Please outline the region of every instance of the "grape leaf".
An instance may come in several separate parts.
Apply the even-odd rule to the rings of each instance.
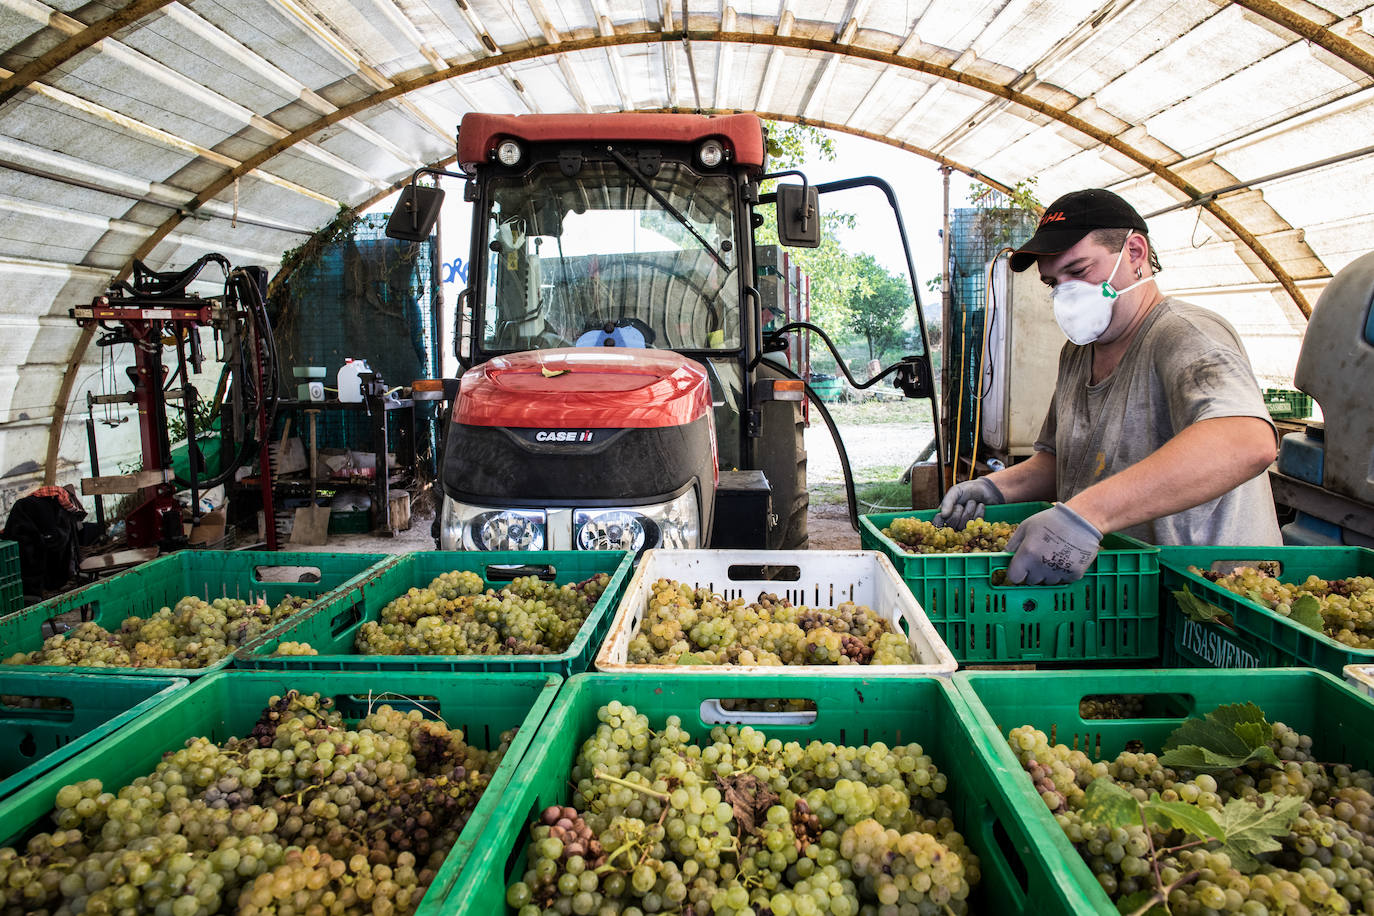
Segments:
[[[1217,707],[1204,718],[1188,718],[1169,737],[1164,745],[1165,753],[1158,758],[1164,766],[1197,770],[1205,772],[1233,769],[1253,763],[1277,764],[1277,757],[1267,743],[1272,738],[1272,730],[1259,707],[1249,703]]]
[[[1218,754],[1235,755],[1246,755],[1252,748],[1231,727],[1208,716],[1207,718],[1188,718],[1171,733],[1163,746],[1166,751],[1181,747],[1192,745],[1204,748]]]
[[[1096,779],[1087,786],[1081,816],[1088,822],[1113,828],[1122,827],[1139,822],[1139,806],[1137,800],[1130,792],[1108,779]]]
[[[1225,833],[1209,813],[1197,806],[1183,802],[1166,802],[1161,800],[1158,793],[1152,793],[1151,800],[1142,807],[1150,824],[1165,830],[1177,828],[1199,839],[1223,839]]]
[[[1207,718],[1233,729],[1238,725],[1247,724],[1264,724],[1267,728],[1268,724],[1262,709],[1252,702],[1219,706],[1207,714]],[[1270,736],[1266,735],[1266,742]]]
[[[1159,762],[1168,767],[1189,769],[1200,772],[1222,772],[1235,769],[1255,763],[1274,765],[1278,762],[1273,750],[1267,747],[1258,748],[1244,755],[1219,754],[1197,745],[1186,745],[1166,752],[1159,756]]]
[[[1225,611],[1193,595],[1186,585],[1182,591],[1171,592],[1184,615],[1196,623],[1208,623],[1214,621],[1225,626],[1230,626],[1231,616]]]
[[[1304,595],[1292,604],[1291,611],[1288,619],[1317,632],[1322,632],[1324,627],[1324,620],[1320,612],[1320,601],[1312,595]]]
[[[1305,802],[1300,796],[1277,797],[1268,792],[1259,796],[1259,803],[1236,797],[1228,801],[1222,810],[1217,822],[1224,834],[1221,850],[1229,856],[1233,867],[1245,874],[1252,872],[1260,865],[1255,855],[1274,851],[1282,848],[1275,838],[1287,835]]]

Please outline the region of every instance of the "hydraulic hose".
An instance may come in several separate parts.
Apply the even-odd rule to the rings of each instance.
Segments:
[[[771,360],[766,360],[767,364],[792,380],[802,381],[809,400],[819,412],[829,431],[839,457],[845,488],[849,521],[856,533],[860,531],[857,501],[849,459],[839,431],[829,411],[808,383],[788,367]]]

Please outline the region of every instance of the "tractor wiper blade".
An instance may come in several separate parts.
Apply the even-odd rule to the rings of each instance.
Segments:
[[[630,175],[633,180],[648,193],[666,210],[681,223],[702,246],[711,257],[724,269],[731,270],[730,266],[700,233],[690,221],[660,192],[653,187],[638,171],[626,157],[617,150],[608,146],[605,150],[619,166]]]

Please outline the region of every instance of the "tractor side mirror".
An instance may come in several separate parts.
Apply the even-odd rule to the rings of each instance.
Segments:
[[[385,233],[389,238],[413,242],[422,242],[428,239],[436,224],[444,197],[444,191],[437,187],[408,184],[401,191],[397,203],[388,220]]]
[[[819,195],[815,186],[779,184],[776,189],[777,225],[779,241],[783,246],[814,248],[819,247],[821,238],[819,202]]]

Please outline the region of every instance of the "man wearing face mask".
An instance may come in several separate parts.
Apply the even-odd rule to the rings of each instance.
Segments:
[[[1007,545],[1014,554],[1007,576],[1012,583],[1055,584],[1079,580],[1096,555],[1104,532],[1120,532],[1157,545],[1279,545],[1281,540],[1266,470],[1276,455],[1277,435],[1237,333],[1217,314],[1162,294],[1153,279],[1159,267],[1143,218],[1117,194],[1095,188],[1064,195],[1047,208],[1033,237],[1010,257],[1011,269],[1020,273],[1035,264],[1043,281],[1051,286],[1056,319],[1069,340],[1060,352],[1056,389],[1032,457],[1003,471],[952,486],[942,502],[934,524],[961,528],[988,504],[1058,499],[1054,506],[1023,521]]]

